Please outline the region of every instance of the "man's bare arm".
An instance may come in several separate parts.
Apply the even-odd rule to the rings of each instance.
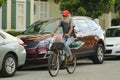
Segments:
[[[51,34],[51,36],[54,36],[54,32],[55,33],[58,31],[59,27],[56,27]]]

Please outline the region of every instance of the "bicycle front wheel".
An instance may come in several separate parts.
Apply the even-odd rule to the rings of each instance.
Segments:
[[[48,60],[48,68],[49,74],[53,77],[54,77],[58,74],[59,70],[59,64],[60,66],[59,59],[58,55],[53,52],[52,51],[52,55],[51,53]]]
[[[76,65],[76,60],[77,62],[75,54],[73,54],[73,60],[69,62],[67,62],[67,66],[66,69],[69,74],[71,74],[75,71]]]

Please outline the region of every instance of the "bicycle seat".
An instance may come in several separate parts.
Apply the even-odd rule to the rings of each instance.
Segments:
[[[76,41],[72,43],[69,47],[72,49],[77,49],[83,45],[85,43],[81,41]]]

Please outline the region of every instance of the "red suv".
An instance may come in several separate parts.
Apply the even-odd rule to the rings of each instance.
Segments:
[[[84,42],[84,45],[81,47],[75,50],[74,51],[74,52],[77,56],[77,58],[88,58],[92,60],[94,64],[99,64],[103,63],[104,59],[105,47],[104,40],[104,36],[103,31],[99,24],[95,23],[95,21],[88,17],[78,16],[73,16],[72,19],[75,25],[75,31],[76,37],[78,41],[80,40]],[[23,40],[26,45],[25,48],[27,53],[26,64],[27,65],[38,65],[42,63],[42,65],[41,65],[42,67],[44,63],[46,64],[48,56],[50,55],[46,54],[47,51],[45,43],[45,40],[50,37],[50,34],[59,23],[61,19],[59,18],[53,18],[55,19],[50,19],[38,21],[29,26],[23,33],[23,35],[18,36]],[[58,29],[60,30],[56,33],[56,41],[59,42],[61,40],[62,36],[62,29]]]

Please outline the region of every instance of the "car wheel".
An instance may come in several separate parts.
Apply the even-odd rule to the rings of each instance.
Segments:
[[[98,44],[97,48],[96,49],[95,56],[94,54],[91,58],[94,64],[102,64],[104,60],[104,56],[105,50],[102,44]]]
[[[14,75],[16,71],[17,63],[16,58],[11,54],[7,54],[4,58],[1,71],[0,72],[2,76],[6,77],[10,77]]]

